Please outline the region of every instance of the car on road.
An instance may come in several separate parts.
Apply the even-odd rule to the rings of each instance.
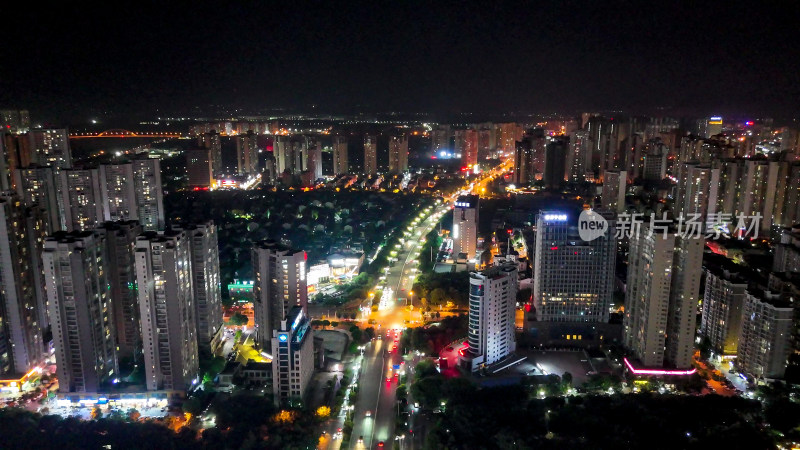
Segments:
[[[384,446],[384,442],[382,441],[381,441],[378,443],[378,447],[381,448],[385,447]]]
[[[359,436],[358,440],[358,444],[363,444],[363,435],[361,436]]]
[[[365,414],[366,417],[370,417],[372,416],[372,412],[371,410],[367,410]]]

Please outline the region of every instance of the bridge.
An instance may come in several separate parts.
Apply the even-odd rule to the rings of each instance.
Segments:
[[[180,133],[170,132],[137,132],[121,129],[113,129],[99,132],[69,133],[69,139],[94,138],[179,138],[183,136]]]

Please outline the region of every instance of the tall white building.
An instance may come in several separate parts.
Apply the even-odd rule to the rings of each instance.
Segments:
[[[647,226],[638,231],[630,237],[627,289],[625,303],[624,334],[625,344],[641,362],[644,366],[651,367],[671,366],[679,368],[690,368],[695,334],[695,318],[699,292],[699,284],[702,268],[703,238],[683,238],[670,231],[663,234],[658,230],[651,234]]]
[[[735,364],[740,371],[755,378],[783,378],[785,371],[788,357],[791,351],[790,340],[793,329],[794,309],[790,303],[781,300],[779,295],[771,292],[752,289],[747,292],[743,309],[740,339]]]
[[[669,313],[667,323],[667,337],[665,359],[670,366],[677,368],[690,368],[692,364],[696,326],[697,306],[699,302],[700,283],[702,272],[702,263],[705,240],[702,235],[698,237],[677,237],[673,261],[674,267],[670,298]]]
[[[736,264],[724,257],[717,255],[710,255],[716,257],[707,259],[705,266],[706,275],[701,318],[700,333],[703,337],[708,339],[714,352],[719,355],[733,355],[737,353],[742,321],[742,310],[748,285],[748,280],[752,275],[744,271],[744,267]]]
[[[31,247],[26,237],[27,231],[22,203],[16,196],[4,196],[0,197],[0,375],[20,375],[27,372],[42,360],[44,349],[39,310],[40,304],[36,292],[34,256],[31,251]]]
[[[310,172],[314,181],[322,177],[322,148],[321,141],[317,140],[310,140],[307,148],[303,156],[303,169]]]
[[[562,211],[541,211],[537,217],[533,288],[533,295],[537,321],[549,322],[592,322],[607,323],[609,319],[609,309],[612,299],[616,252],[615,222],[612,213],[597,211],[593,213],[605,220],[608,224],[603,235],[590,241],[581,239],[576,218]]]
[[[465,253],[467,260],[477,258],[477,244],[479,220],[479,198],[476,194],[475,195],[461,196],[456,200],[453,212],[453,229],[451,235],[453,239],[453,254],[455,258],[461,253]]]
[[[627,182],[627,171],[608,170],[604,172],[603,180],[602,201],[603,208],[619,213],[625,211],[625,198]]]
[[[71,233],[59,232],[46,240],[43,253],[47,296],[49,305],[60,392],[96,393],[118,375],[112,302],[110,298],[106,254],[102,235],[94,235],[91,231],[76,231]]]
[[[402,135],[400,136],[392,136],[389,141],[389,173],[403,173],[408,171],[408,135]]]
[[[718,200],[718,191],[720,180],[720,170],[696,163],[684,163],[679,165],[679,180],[676,189],[676,196],[675,207],[677,216],[685,219],[692,218],[694,214],[701,218],[702,223],[706,222],[709,214],[715,214]]]
[[[236,137],[237,161],[237,173],[240,175],[255,175],[258,171],[258,156],[257,135],[251,131]]]
[[[515,351],[515,313],[516,295],[518,288],[518,275],[517,264],[513,262],[501,262],[500,264],[480,272],[470,272],[468,351],[464,353],[462,364],[471,370],[476,371],[483,367],[496,363]]]
[[[275,159],[276,169],[278,178],[288,169],[290,173],[294,173],[293,168],[293,159],[291,155],[292,153],[291,149],[292,145],[288,136],[278,135],[274,137],[273,144],[273,155]]]
[[[217,228],[212,220],[204,223],[184,225],[180,227],[186,234],[190,242],[190,246],[192,266],[192,278],[197,334],[199,347],[207,347],[222,327],[221,283],[220,279],[219,254],[217,235]]]
[[[197,380],[198,372],[198,351],[195,312],[195,306],[193,301],[190,244],[185,232],[170,230],[163,234],[148,232],[136,238],[135,260],[145,371],[145,381],[148,390],[186,391]]]
[[[103,210],[103,221],[138,220],[138,209],[136,203],[136,198],[133,180],[133,165],[130,163],[122,163],[118,164],[103,164],[99,166],[99,182],[100,194]]]
[[[377,174],[377,140],[375,136],[369,135],[364,136],[364,174],[369,175]]]
[[[306,261],[307,257],[305,251],[293,250],[274,241],[266,240],[254,245],[252,252],[254,277],[254,317],[257,334],[257,341],[267,348],[275,330],[280,327],[281,321],[285,319],[293,307],[298,306],[305,311],[307,306]]]
[[[345,136],[335,136],[333,142],[333,175],[345,174],[349,172],[348,151],[348,144]]]
[[[302,400],[314,371],[313,336],[311,332],[310,323],[302,307],[294,307],[285,318],[280,321],[280,325],[273,332],[271,340],[271,348],[273,357],[272,366],[272,373],[274,401],[276,405],[287,404]]]
[[[164,218],[163,192],[162,187],[160,159],[143,157],[139,157],[132,160],[134,177],[133,182],[136,198],[137,216],[145,231],[156,231],[163,230],[165,225]]]
[[[63,228],[67,231],[82,231],[94,229],[104,219],[103,204],[100,188],[100,179],[98,169],[68,169],[57,172],[57,183],[59,206]]]
[[[95,229],[95,233],[101,237],[105,243],[107,257],[105,267],[110,288],[117,353],[119,358],[132,358],[141,347],[140,312],[139,306],[134,254],[136,238],[144,231],[138,221],[130,220],[115,222],[105,222]]]

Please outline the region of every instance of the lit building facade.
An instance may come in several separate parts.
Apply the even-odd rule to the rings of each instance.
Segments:
[[[20,200],[15,196],[0,196],[0,301],[3,305],[0,309],[0,374],[4,375],[23,374],[42,361],[44,347],[38,308],[41,302],[37,298],[34,257],[26,237],[27,232],[24,217],[24,208]]]
[[[615,223],[613,213],[596,211],[591,213],[606,221],[607,227],[601,236],[588,242],[581,239],[579,232],[579,222],[574,216],[563,211],[541,211],[537,217],[536,230],[533,295],[537,321],[550,322],[592,322],[607,323],[609,319],[609,309],[612,299],[616,249]]]
[[[136,203],[138,211],[137,216],[145,231],[156,231],[163,230],[165,225],[164,218],[163,191],[161,177],[161,167],[159,159],[139,157],[133,160],[133,171],[134,177],[133,182],[136,198]]]
[[[276,405],[288,405],[302,401],[314,371],[314,360],[313,337],[311,331],[310,322],[305,313],[304,308],[298,307],[293,307],[275,330],[271,339],[272,360],[273,399]]]
[[[335,136],[333,142],[333,175],[347,174],[349,170],[348,147],[347,137],[343,136]]]
[[[194,300],[198,345],[207,348],[222,327],[221,281],[220,280],[219,253],[217,235],[217,228],[212,220],[204,223],[183,225],[178,228],[185,232],[190,244],[193,296]]]
[[[255,277],[253,290],[254,296],[254,312],[256,325],[257,341],[267,348],[273,336],[273,331],[278,329],[293,307],[299,306],[306,311],[307,305],[306,263],[307,256],[304,251],[295,250],[270,240],[257,243],[252,249],[253,267]]]
[[[453,212],[453,228],[452,232],[453,244],[453,254],[455,258],[462,253],[466,255],[466,259],[472,259],[477,257],[477,245],[479,218],[479,198],[476,194],[475,195],[461,196],[456,200]]]
[[[112,302],[110,298],[106,254],[102,236],[88,231],[76,231],[71,233],[59,232],[45,241],[43,256],[46,284],[57,367],[59,391],[63,393],[71,392],[88,393],[97,392],[109,384],[119,373],[117,362]]]
[[[747,292],[743,309],[740,339],[735,364],[739,370],[748,375],[757,379],[768,378],[783,378],[785,371],[788,357],[791,351],[790,342],[793,325],[794,309],[790,303],[781,301],[779,294],[754,289]]]
[[[146,232],[136,239],[135,261],[146,384],[148,390],[186,391],[196,382],[199,369],[195,309],[193,301],[190,243],[185,232],[170,230],[165,233]]]
[[[377,174],[377,140],[375,136],[369,135],[364,136],[364,174],[369,175]]]
[[[399,136],[392,136],[389,141],[389,172],[397,174],[407,172],[408,170],[408,136],[404,135]]]
[[[105,222],[93,231],[104,241],[106,253],[105,271],[107,275],[113,309],[113,318],[118,358],[133,358],[136,351],[141,350],[140,310],[138,300],[138,296],[134,254],[136,238],[144,231],[139,221],[129,220],[130,221]]]
[[[462,364],[473,372],[497,362],[514,352],[516,348],[515,337],[515,317],[516,295],[518,288],[518,277],[517,264],[513,262],[501,262],[500,264],[480,272],[470,272],[469,314],[468,349],[464,353]]]

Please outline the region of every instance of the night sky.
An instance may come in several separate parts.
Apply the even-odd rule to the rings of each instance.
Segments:
[[[164,6],[160,2],[108,3],[103,7],[82,7],[79,2],[63,2],[54,7],[25,11],[4,11],[2,24],[4,40],[0,70],[0,108],[29,108],[34,120],[67,121],[85,120],[105,110],[118,115],[154,115],[185,112],[216,105],[253,111],[273,108],[340,113],[388,111],[485,114],[514,111],[574,113],[584,110],[619,110],[671,114],[765,115],[787,118],[800,113],[800,7],[777,3],[629,2],[571,1],[498,6],[488,1],[477,7],[458,2],[282,2],[216,2]]]

